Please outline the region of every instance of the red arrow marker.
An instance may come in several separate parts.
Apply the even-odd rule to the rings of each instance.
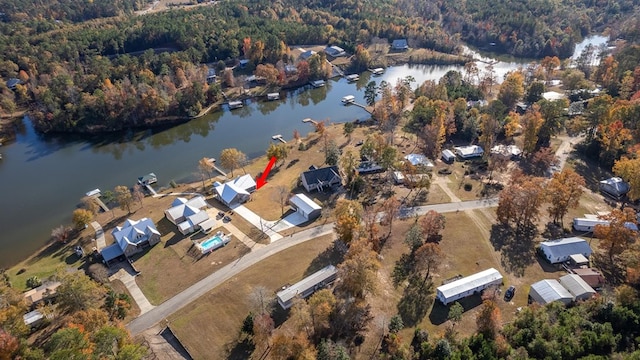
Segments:
[[[266,180],[270,172],[276,161],[277,160],[275,156],[272,156],[270,160],[265,169],[260,177],[256,179],[256,189],[260,189],[261,187],[267,183],[267,181]]]

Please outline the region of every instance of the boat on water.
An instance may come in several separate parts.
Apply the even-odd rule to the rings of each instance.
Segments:
[[[243,106],[243,102],[241,101],[229,101],[228,106],[229,104],[229,109],[233,109],[242,108]]]
[[[313,87],[317,88],[325,86],[325,81],[323,80],[314,80],[316,81],[311,81],[310,83]]]
[[[276,92],[277,93],[268,93],[267,96],[267,100],[272,101],[281,99],[280,98],[280,94]]]
[[[375,68],[370,70],[370,72],[374,75],[378,76],[383,74],[384,72],[384,68]]]
[[[348,75],[345,77],[348,82],[355,82],[359,80],[359,75],[357,74],[350,74],[352,75]]]
[[[352,95],[346,95],[348,96],[344,96],[341,100],[342,103],[346,105],[349,104],[351,104],[355,102],[355,97]]]

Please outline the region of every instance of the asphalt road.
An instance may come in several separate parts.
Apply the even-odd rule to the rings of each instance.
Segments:
[[[138,334],[165,319],[198,298],[249,267],[263,260],[288,248],[327,234],[333,234],[334,222],[310,228],[281,239],[266,246],[248,253],[234,262],[227,265],[174,296],[168,300],[130,322],[127,327],[133,336]],[[430,209],[443,213],[477,209],[497,206],[498,198],[432,205],[401,209],[400,218],[426,214]]]

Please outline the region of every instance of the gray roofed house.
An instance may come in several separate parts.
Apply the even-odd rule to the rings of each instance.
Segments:
[[[187,218],[202,211],[202,209],[206,208],[207,206],[206,200],[201,196],[197,196],[189,200],[184,199],[186,198],[179,197],[174,200],[171,208],[165,210],[165,214],[166,218],[172,222],[173,224],[177,225],[187,220]]]
[[[145,248],[150,247],[156,244],[160,241],[160,234],[156,228],[152,220],[148,218],[143,218],[139,220],[133,220],[129,219],[121,226],[116,227],[112,232],[115,241],[122,250],[123,254],[127,257],[142,251]]]
[[[456,153],[460,158],[465,159],[466,159],[483,156],[484,152],[483,148],[477,145],[470,145],[468,146],[464,146],[454,147]]]
[[[578,275],[574,274],[567,274],[559,279],[560,284],[566,288],[572,295],[575,300],[586,300],[592,297],[596,294],[596,291],[586,282]]]
[[[7,80],[6,83],[7,88],[12,89],[10,90],[15,90],[16,86],[20,84],[22,84],[22,82],[20,79],[16,78],[11,78]]]
[[[249,200],[251,192],[255,191],[257,185],[254,179],[248,174],[240,176],[235,179],[222,184],[214,184],[214,188],[217,198],[226,205],[230,207],[241,204]]]
[[[529,293],[530,301],[544,305],[556,301],[560,301],[566,304],[568,304],[573,301],[573,297],[571,293],[556,280],[552,279],[544,279],[531,285]]]
[[[570,238],[566,238],[547,241],[540,243],[540,251],[543,257],[552,264],[561,263],[569,260],[571,255],[580,254],[588,258],[591,254],[592,250],[587,242],[583,239],[576,237],[572,237]]]
[[[294,284],[280,291],[276,294],[277,300],[281,307],[286,310],[292,306],[294,298],[298,296],[305,298],[309,296],[318,290],[332,283],[337,277],[337,271],[336,267],[332,265],[329,265],[314,273]]]
[[[303,52],[302,52],[299,57],[300,59],[305,60],[309,59],[309,58],[317,53],[316,51],[312,50],[307,50]]]
[[[629,192],[630,188],[629,184],[619,177],[613,177],[599,182],[599,187],[601,191],[617,199],[621,198],[624,195]]]
[[[330,188],[335,185],[340,184],[342,180],[339,174],[337,166],[324,167],[326,168],[313,169],[306,171],[301,174],[301,180],[303,185],[308,192],[316,190],[319,191],[323,191],[327,188]]]
[[[410,162],[413,166],[421,166],[428,169],[433,169],[434,165],[425,155],[412,153],[405,156],[404,158]]]
[[[408,43],[406,39],[396,39],[395,41],[394,39],[391,46],[393,51],[405,51],[409,49]]]
[[[329,46],[324,49],[324,52],[328,55],[332,57],[338,57],[345,56],[346,54],[345,50],[343,48],[333,45],[335,46]]]

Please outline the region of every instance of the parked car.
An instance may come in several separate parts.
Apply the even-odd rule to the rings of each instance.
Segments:
[[[506,291],[504,295],[504,300],[507,301],[512,301],[510,300],[514,297],[516,288],[512,284]]]
[[[223,220],[226,222],[230,222],[231,221],[231,217],[227,216],[224,216]]]

